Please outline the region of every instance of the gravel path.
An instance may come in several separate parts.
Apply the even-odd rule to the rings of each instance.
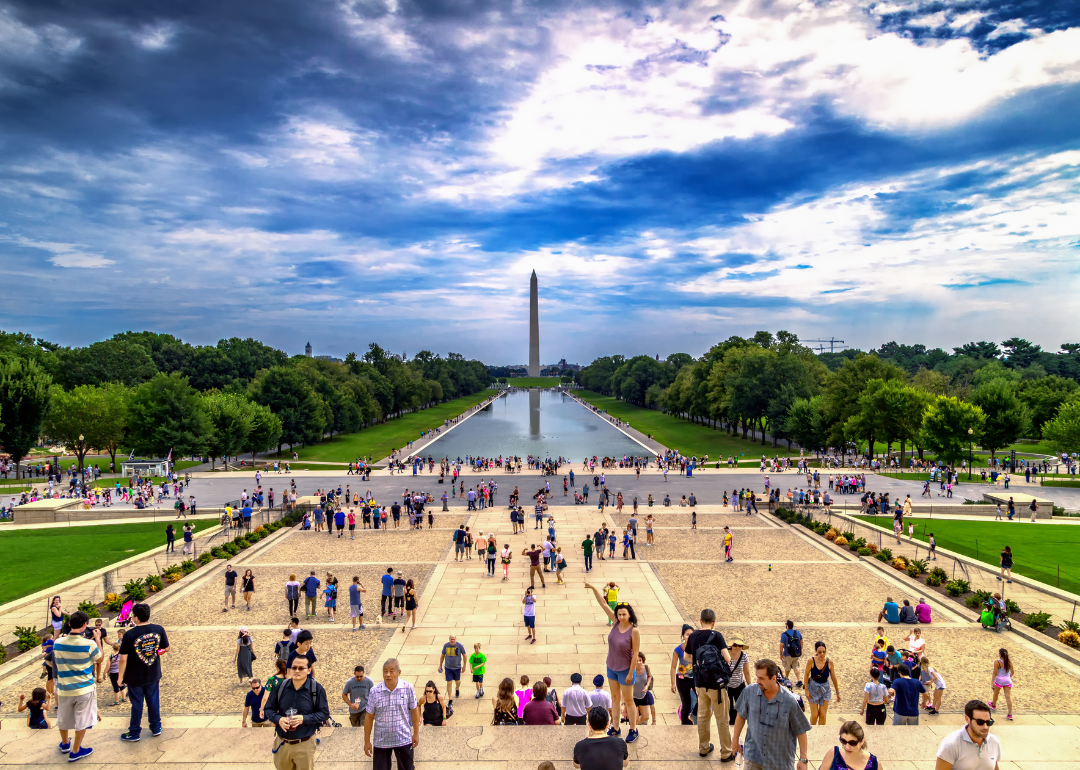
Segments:
[[[738,514],[710,513],[698,513],[697,519],[698,527],[713,527],[720,528],[727,526],[734,528],[763,528],[772,529],[769,524],[757,517]],[[691,515],[683,509],[678,509],[677,512],[653,512],[656,527],[673,528],[677,527],[689,530],[691,523]],[[611,512],[613,520],[625,525],[629,517],[629,513],[625,509],[622,515]],[[646,513],[640,513],[638,517],[640,535],[644,530]]]
[[[742,565],[735,562],[730,564],[659,564],[654,566],[687,617],[696,619],[702,607],[710,607],[717,611],[722,621],[734,618],[751,622],[783,621],[790,618],[797,622],[875,622],[887,595],[899,602],[906,598],[915,603],[919,597],[883,580],[858,563],[816,564],[773,564],[771,573],[764,564]]]
[[[320,564],[384,562],[389,566],[402,561],[438,561],[444,557],[451,546],[451,530],[430,530],[416,531],[405,528],[397,530],[365,530],[356,534],[356,540],[350,540],[347,534],[340,538],[322,533],[295,531],[270,549],[258,555],[251,564],[296,564],[301,570],[308,564]]]
[[[820,561],[831,558],[827,553],[818,549],[789,532],[769,528],[750,531],[733,531],[733,556],[738,564],[738,560],[764,560],[768,559]],[[700,560],[723,559],[723,532],[686,530],[678,532],[660,530],[656,534],[656,544],[650,548],[644,545],[644,533],[639,525],[637,554],[639,559],[652,560]],[[621,539],[616,553],[621,555]]]
[[[167,628],[175,626],[270,625],[286,625],[289,619],[288,606],[283,586],[292,572],[302,581],[313,568],[317,577],[325,588],[327,572],[331,572],[339,579],[338,624],[350,624],[347,592],[353,576],[359,576],[362,584],[367,590],[364,597],[367,613],[377,612],[381,588],[380,579],[386,567],[366,565],[335,564],[331,566],[311,567],[305,565],[294,568],[252,565],[256,588],[251,611],[245,609],[242,595],[237,595],[237,608],[222,613],[224,579],[222,575],[201,586],[191,594],[154,615],[154,620]],[[406,580],[412,579],[419,590],[434,570],[434,564],[398,566],[389,563],[385,566],[395,566],[395,575],[401,573]],[[321,593],[318,603],[318,623],[326,623],[327,617]],[[303,620],[304,602],[302,597],[299,610]],[[241,567],[236,570],[242,576],[245,568]],[[272,641],[276,643],[281,636],[274,635]]]

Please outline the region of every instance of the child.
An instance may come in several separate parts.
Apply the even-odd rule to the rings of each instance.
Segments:
[[[889,641],[884,632],[884,628],[882,626],[878,626],[876,630],[877,634],[876,641],[882,642],[882,646],[887,648],[889,645]]]
[[[724,526],[724,539],[725,561],[729,563],[733,561],[732,552],[733,536],[729,526]]]
[[[331,623],[335,622],[337,590],[336,584],[328,581],[328,583],[323,591],[325,598],[325,606]]]
[[[617,539],[613,530],[608,536],[609,552],[609,558],[614,559],[615,555],[615,551]]]
[[[615,582],[610,581],[604,589],[606,601],[614,614],[618,601],[619,588]],[[609,626],[613,624],[609,617]]]
[[[696,509],[691,511],[691,521],[692,527],[691,525],[692,530],[697,530],[697,514]]]
[[[107,636],[107,628],[103,627],[103,618],[96,618],[94,624],[94,630],[87,632],[87,638],[92,640],[94,637],[93,631],[99,632],[101,644],[103,648],[108,643]],[[101,683],[104,678],[101,672],[103,657],[94,662],[94,674],[96,682]]]
[[[472,679],[476,690],[475,698],[478,699],[484,695],[483,683],[483,679],[485,671],[486,657],[481,651],[481,643],[474,643],[474,653],[468,657],[468,661],[472,675]]]
[[[882,639],[877,639],[872,653],[871,666],[879,670],[884,669],[886,662],[886,655],[885,646]]]
[[[38,687],[33,689],[30,701],[24,703],[26,696],[20,693],[19,699],[18,712],[29,710],[28,720],[27,724],[30,729],[41,730],[51,729],[46,716],[46,706],[47,694],[45,688]]]
[[[119,705],[125,698],[125,693],[126,685],[119,685],[120,643],[112,643],[112,653],[109,657],[108,662],[108,672],[114,695],[113,705]]]
[[[931,561],[936,561],[936,541],[933,533],[929,533],[929,549],[931,556]]]
[[[609,723],[613,725],[617,725],[612,709],[612,700],[610,695],[604,688],[605,681],[604,676],[598,674],[593,678],[594,690],[589,693],[591,703],[591,707],[599,707],[607,709],[609,713]]]
[[[555,765],[550,761],[545,760],[539,764],[537,770],[556,770]]]
[[[909,522],[908,527],[908,534],[909,540],[914,538],[915,527],[913,522]]]

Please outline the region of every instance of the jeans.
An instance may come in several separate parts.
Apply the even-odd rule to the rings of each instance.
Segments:
[[[393,609],[393,601],[392,596],[384,595],[381,598],[381,614],[384,615],[389,614]]]
[[[398,770],[414,770],[413,748],[411,744],[392,748],[373,747],[373,770],[391,770],[391,756],[396,757]]]
[[[584,562],[586,571],[590,571],[592,567],[592,554],[584,554]]]
[[[129,733],[134,736],[140,735],[144,700],[148,711],[148,721],[151,732],[157,732],[161,730],[161,722],[159,696],[159,682],[155,681],[141,685],[128,684],[128,697],[131,707],[129,727]]]
[[[486,559],[487,565],[487,573],[493,576],[495,573],[495,566],[496,560],[493,558]]]
[[[693,678],[679,677],[675,680],[681,703],[681,725],[690,725],[694,723],[691,717],[697,715],[696,703],[692,703],[692,695],[694,691],[694,682]]]

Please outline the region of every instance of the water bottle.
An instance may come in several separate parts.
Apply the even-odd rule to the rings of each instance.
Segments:
[[[771,572],[771,563],[769,563],[768,567],[768,571]]]

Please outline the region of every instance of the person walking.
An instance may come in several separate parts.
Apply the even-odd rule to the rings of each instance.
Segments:
[[[440,693],[434,681],[430,680],[425,685],[423,697],[420,701],[422,724],[433,726],[443,726],[448,716],[446,699]]]
[[[807,736],[810,726],[800,706],[799,699],[779,684],[780,666],[768,659],[761,659],[755,665],[755,683],[746,688],[736,705],[738,714],[733,730],[732,741],[733,749],[744,756],[743,770],[791,770],[793,758],[797,757],[796,770],[808,770]],[[741,739],[744,729],[748,732],[744,744]]]
[[[403,619],[405,620],[401,631],[404,633],[410,617],[412,622],[411,628],[416,629],[416,611],[418,607],[417,593],[412,579],[407,579],[405,587],[405,602]]]
[[[786,620],[786,629],[780,636],[780,653],[783,670],[783,678],[788,679],[793,669],[798,676],[800,660],[802,653],[802,645],[803,639],[800,631],[796,630],[792,620]],[[803,683],[800,679],[795,686],[800,688]]]
[[[363,621],[364,615],[364,611],[362,594],[366,592],[366,589],[360,581],[359,576],[353,576],[352,583],[349,587],[349,598],[350,614],[353,630],[361,629],[365,628]]]
[[[466,654],[465,647],[458,641],[456,636],[451,634],[448,641],[442,647],[438,664],[438,672],[443,674],[445,668],[445,679],[449,695],[450,683],[453,682],[455,690],[455,697],[460,697],[460,678]]]
[[[501,561],[503,574],[502,581],[507,581],[509,578],[509,569],[512,559],[512,555],[509,544],[505,544],[501,553]]]
[[[875,667],[870,670],[871,681],[864,685],[864,703],[860,710],[860,715],[865,715],[866,725],[884,725],[886,717],[886,704],[889,699],[888,687],[880,682],[881,670]]]
[[[530,644],[536,644],[535,617],[535,611],[536,599],[534,593],[534,588],[530,585],[522,599],[524,624],[527,630],[526,640],[530,640]]]
[[[274,762],[276,770],[313,770],[317,740],[312,740],[318,728],[330,718],[328,699],[324,688],[310,676],[308,660],[302,656],[297,656],[289,666],[289,679],[278,684],[270,693],[263,708],[267,719],[275,725]]]
[[[594,544],[592,537],[586,536],[581,545],[583,549],[583,557],[586,573],[590,572],[592,568],[592,560]]]
[[[229,609],[230,596],[232,601],[232,608],[235,609],[235,602],[237,591],[237,587],[236,583],[238,575],[231,564],[227,564],[224,576],[225,581],[224,592],[223,612],[227,612]]]
[[[133,606],[132,613],[136,626],[126,631],[121,639],[117,687],[127,687],[131,710],[128,730],[120,736],[121,741],[134,742],[140,740],[142,718],[144,702],[147,710],[150,732],[155,737],[161,735],[159,684],[161,677],[161,657],[169,651],[169,642],[165,630],[159,625],[150,623],[150,607],[143,602]]]
[[[68,762],[75,762],[93,753],[93,749],[82,745],[86,731],[95,726],[98,720],[96,687],[93,664],[103,656],[100,644],[100,631],[95,631],[93,640],[84,636],[89,622],[89,616],[84,611],[76,611],[68,617],[68,633],[55,641],[53,652],[57,675],[57,723],[61,738],[59,746],[60,752],[68,755]],[[70,732],[74,733],[69,741]]]
[[[398,770],[414,770],[414,750],[419,742],[420,712],[419,705],[412,685],[400,679],[400,666],[396,659],[392,658],[383,663],[382,680],[373,687],[368,699],[364,731],[365,754],[373,758],[373,770],[391,770],[391,758],[396,758]]]
[[[242,716],[242,728],[246,727],[250,712],[251,723],[253,727],[271,726],[271,724],[265,717],[265,713],[261,706],[268,694],[259,678],[252,678],[250,684],[250,691],[246,694]]]
[[[998,657],[995,662],[992,677],[992,700],[990,706],[992,710],[996,709],[999,694],[1004,693],[1008,711],[1006,719],[1012,721],[1012,700],[1011,696],[1013,685],[1013,679],[1014,669],[1008,651],[1004,648],[999,648]]]
[[[922,696],[925,692],[925,688],[921,682],[910,677],[910,670],[907,664],[902,663],[897,668],[898,677],[893,680],[889,693],[894,699],[893,725],[919,725],[919,704]]]
[[[1013,564],[1013,554],[1010,546],[1006,545],[1003,549],[1000,555],[1000,570],[997,579],[999,582],[1004,579],[1006,583],[1011,584],[1011,571]]]
[[[354,669],[354,676],[349,678],[344,685],[341,696],[343,701],[349,706],[349,718],[351,726],[360,727],[364,721],[368,696],[374,685],[373,680],[365,675],[365,669],[363,665],[357,665]]]
[[[640,634],[637,628],[637,618],[630,604],[625,602],[618,603],[615,612],[610,608],[598,589],[587,582],[584,587],[592,591],[598,603],[613,624],[608,636],[607,675],[611,690],[613,708],[618,712],[620,702],[627,710],[630,723],[626,743],[635,742],[638,736],[637,723],[637,711],[633,702],[633,691],[635,664],[640,646]],[[612,735],[621,735],[621,728],[614,723],[608,732]]]
[[[298,607],[301,585],[297,579],[295,574],[290,574],[289,579],[285,585],[286,597],[289,610],[289,616],[292,617],[296,615]]]
[[[246,605],[246,611],[251,611],[251,603],[255,589],[253,573],[251,569],[247,569],[241,579],[241,592]]]
[[[841,725],[839,737],[839,746],[835,746],[825,754],[819,766],[819,770],[881,770],[881,766],[876,756],[868,752],[864,729],[856,721],[847,721]]]
[[[949,734],[941,741],[936,754],[936,770],[997,770],[1002,756],[1000,740],[989,732],[993,722],[990,706],[980,700],[969,700],[964,707],[965,726]]]
[[[752,678],[750,659],[747,653],[747,646],[740,636],[735,636],[730,643],[730,653],[732,657],[731,670],[731,677],[727,685],[729,708],[728,712],[729,724],[733,725],[737,715],[735,705],[739,697]]]
[[[680,725],[694,725],[693,717],[697,718],[696,693],[694,693],[694,678],[692,661],[685,651],[685,646],[690,635],[695,630],[688,624],[683,624],[681,634],[682,642],[675,647],[672,653],[670,672],[671,692],[679,695],[681,704],[678,713],[680,717]]]
[[[816,641],[814,647],[815,653],[805,666],[804,680],[807,684],[808,699],[810,703],[810,724],[825,725],[829,704],[832,699],[832,689],[836,689],[836,701],[840,702],[841,698],[835,664],[827,657],[827,645],[822,641]]]
[[[698,719],[697,728],[700,756],[707,756],[716,748],[711,742],[710,716],[715,718],[721,749],[721,762],[731,761],[735,758],[728,721],[729,702],[726,686],[730,678],[731,659],[727,644],[722,635],[715,630],[716,615],[713,610],[707,608],[702,610],[699,617],[701,628],[689,635],[685,647],[693,662],[696,692],[698,701]]]
[[[166,538],[166,554],[170,553],[175,553],[175,532],[173,524],[169,523],[166,528],[165,532]]]
[[[322,582],[315,576],[315,572],[313,569],[307,578],[306,577],[302,584],[305,600],[306,620],[317,616],[317,605],[319,590]]]
[[[253,640],[246,627],[239,628],[236,647],[234,653],[234,660],[240,684],[249,684],[253,677],[253,663],[254,659]]]

